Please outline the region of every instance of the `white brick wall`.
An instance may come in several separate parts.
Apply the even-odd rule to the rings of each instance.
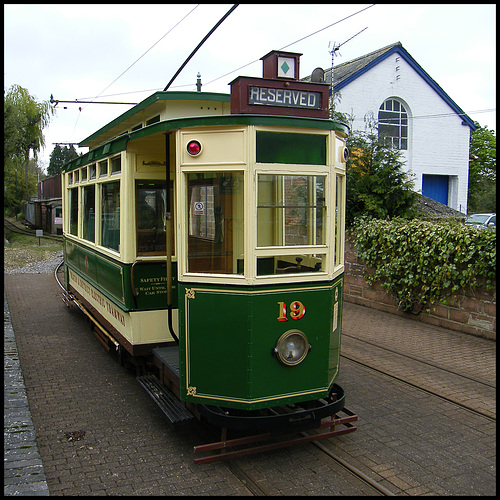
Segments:
[[[406,163],[405,168],[414,174],[414,182],[415,190],[422,193],[422,174],[434,174],[451,176],[448,203],[451,208],[467,213],[468,168],[470,128],[466,125],[462,125],[462,120],[441,97],[403,58],[396,53],[390,56],[340,90],[341,102],[336,106],[336,110],[349,115],[354,114],[353,130],[365,130],[364,115],[371,111],[377,120],[379,106],[387,99],[393,97],[403,101],[409,116],[409,148],[405,156]]]

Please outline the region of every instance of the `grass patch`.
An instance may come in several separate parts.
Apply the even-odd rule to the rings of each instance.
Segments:
[[[4,241],[4,270],[11,270],[23,267],[34,262],[41,262],[53,259],[61,252],[63,248],[62,243],[50,239],[38,238],[34,236],[24,235],[6,231],[4,235],[8,242]]]

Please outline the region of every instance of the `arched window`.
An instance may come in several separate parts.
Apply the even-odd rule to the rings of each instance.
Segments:
[[[388,99],[379,107],[378,120],[378,128],[379,138],[383,140],[386,145],[391,146],[397,149],[408,150],[408,114],[404,105],[399,101],[395,99]]]

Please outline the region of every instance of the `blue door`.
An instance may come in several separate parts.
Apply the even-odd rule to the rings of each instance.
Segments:
[[[427,197],[446,205],[448,204],[448,192],[449,176],[443,175],[435,175],[423,174],[422,187],[422,194]]]

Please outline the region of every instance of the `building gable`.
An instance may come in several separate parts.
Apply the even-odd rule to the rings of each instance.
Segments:
[[[473,131],[477,128],[473,121],[446,93],[414,59],[404,48],[400,42],[398,42],[333,68],[334,78],[334,87],[337,92],[358,78],[392,55],[396,53],[402,57],[417,73],[452,109],[455,113],[461,117],[463,125],[468,125]],[[331,77],[332,69],[325,71],[325,81],[331,83]]]

